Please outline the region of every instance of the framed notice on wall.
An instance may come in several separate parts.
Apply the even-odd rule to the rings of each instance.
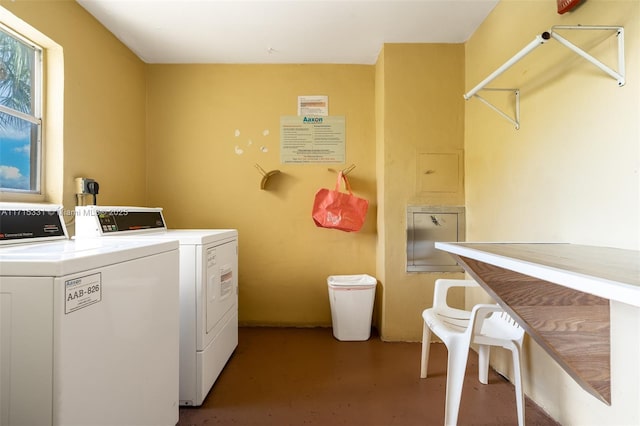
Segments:
[[[286,164],[321,163],[345,163],[345,116],[280,116],[281,154],[281,163]]]
[[[328,96],[298,96],[298,116],[310,115],[328,116]]]

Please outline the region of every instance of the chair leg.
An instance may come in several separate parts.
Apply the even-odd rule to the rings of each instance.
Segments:
[[[462,391],[468,356],[468,346],[462,345],[451,344],[448,353],[447,378],[445,405],[445,426],[456,426],[461,400]]]
[[[516,401],[518,421],[519,426],[525,426],[525,415],[524,411],[525,407],[525,401],[523,391],[522,379],[521,370],[521,360],[520,351],[517,345],[514,344],[511,349],[513,357],[514,384],[516,395]]]
[[[478,375],[479,381],[483,384],[488,384],[488,374],[490,354],[490,345],[479,345],[478,354]]]
[[[423,321],[422,351],[421,354],[421,369],[420,378],[427,378],[427,373],[429,358],[430,345],[431,335],[431,331],[426,323]]]

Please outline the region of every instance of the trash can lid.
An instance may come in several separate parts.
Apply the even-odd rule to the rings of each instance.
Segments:
[[[377,283],[377,279],[373,277],[366,274],[361,274],[359,275],[335,275],[327,277],[327,282],[329,286],[336,287],[375,287]]]

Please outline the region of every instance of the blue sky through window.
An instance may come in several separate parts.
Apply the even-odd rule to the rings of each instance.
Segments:
[[[26,127],[16,132],[0,128],[0,187],[9,189],[30,190],[30,127]]]

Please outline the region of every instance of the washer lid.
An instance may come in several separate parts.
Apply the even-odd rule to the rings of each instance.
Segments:
[[[93,238],[76,241],[64,241],[30,244],[13,245],[0,248],[0,275],[5,276],[35,276],[56,277],[122,263],[174,250],[178,252],[178,241],[131,240],[121,239]]]
[[[368,288],[375,287],[377,283],[377,279],[373,277],[366,274],[362,274],[358,275],[336,275],[327,277],[327,282],[330,287],[353,287]]]

